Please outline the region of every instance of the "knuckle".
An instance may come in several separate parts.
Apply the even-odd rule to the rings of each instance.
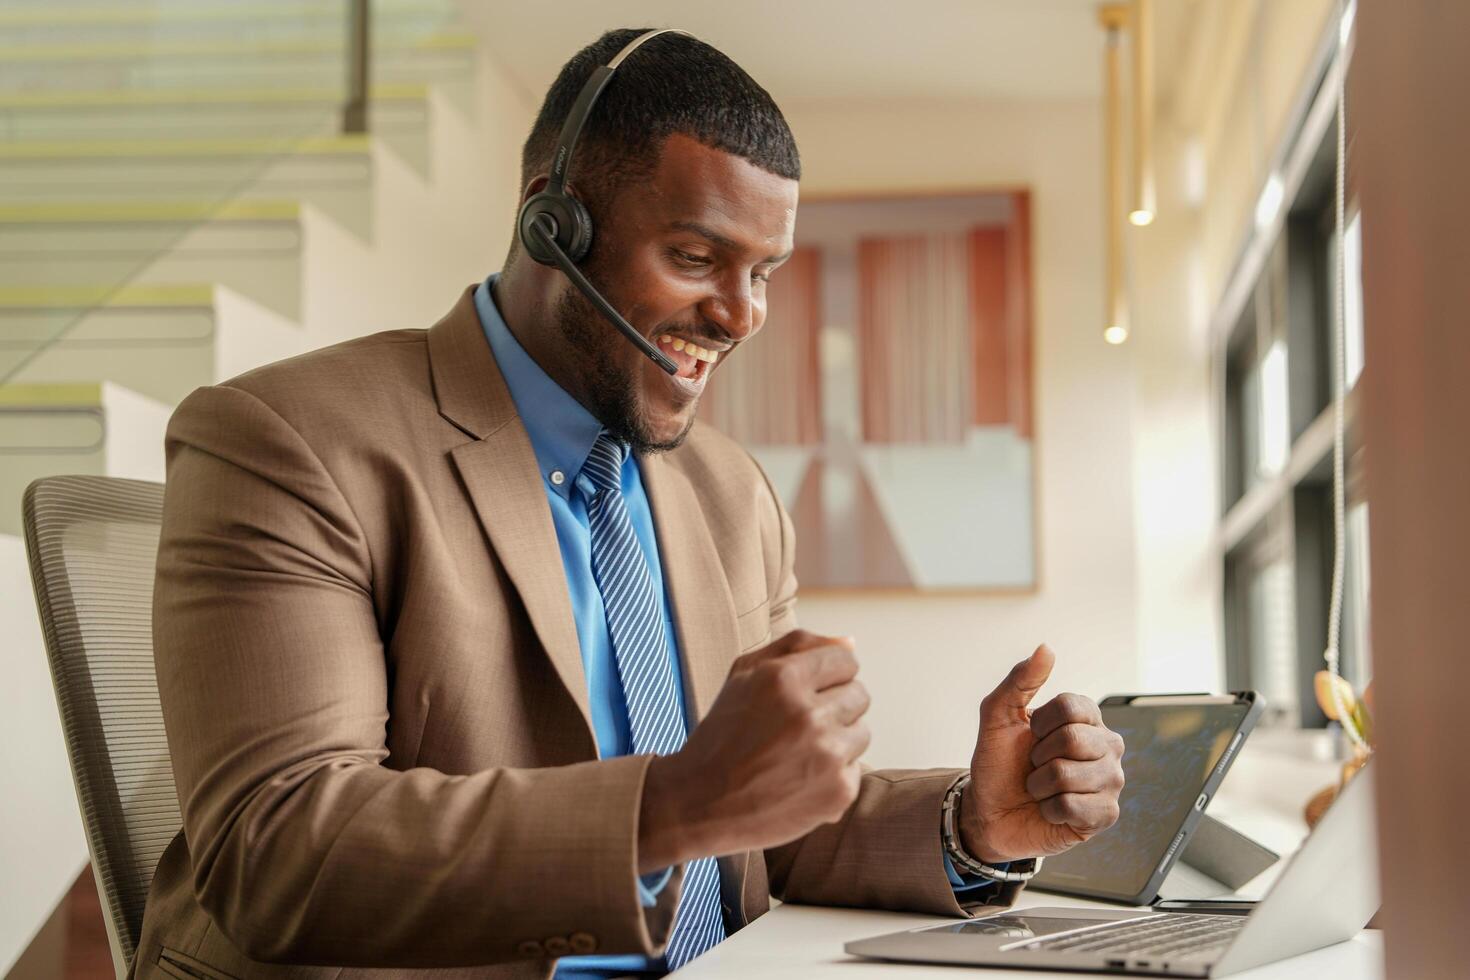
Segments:
[[[839,744],[834,739],[825,739],[818,744],[817,753],[821,764],[824,770],[840,773],[847,763],[846,755]]]
[[[783,650],[791,650],[808,644],[816,637],[811,632],[801,628],[796,628],[784,635],[780,641]]]
[[[796,712],[795,723],[796,732],[799,738],[817,739],[824,730],[824,725],[816,710],[810,707],[806,707]]]
[[[1087,817],[1086,827],[1091,834],[1099,833],[1111,827],[1117,819],[1117,814],[1112,807],[1100,807]]]
[[[801,688],[799,670],[789,658],[770,662],[765,672],[775,690],[778,695],[790,697],[798,695]]]
[[[1069,724],[1060,730],[1059,737],[1061,747],[1066,753],[1074,755],[1081,752],[1085,747],[1085,737],[1079,725]]]

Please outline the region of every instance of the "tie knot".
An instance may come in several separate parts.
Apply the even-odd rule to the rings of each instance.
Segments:
[[[583,466],[583,471],[589,478],[598,491],[621,490],[621,468],[625,457],[626,447],[604,432],[598,437]]]

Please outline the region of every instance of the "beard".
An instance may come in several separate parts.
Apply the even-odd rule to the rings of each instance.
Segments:
[[[629,445],[634,453],[659,453],[673,450],[682,444],[693,425],[693,414],[678,435],[669,440],[656,440],[643,417],[638,376],[639,367],[630,370],[623,367],[620,358],[628,342],[575,287],[564,290],[553,311],[556,326],[573,358],[580,389],[589,402],[586,406],[612,437]]]

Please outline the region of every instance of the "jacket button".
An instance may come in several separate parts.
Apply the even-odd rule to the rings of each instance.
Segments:
[[[543,955],[545,951],[540,942],[528,939],[518,944],[516,948],[517,954],[523,957],[539,957]]]
[[[566,938],[558,936],[553,936],[545,940],[544,945],[547,954],[558,957],[566,955],[572,951],[572,946]]]
[[[597,948],[597,940],[591,935],[584,932],[578,932],[571,935],[570,940],[571,949],[576,953],[583,955],[591,953]]]

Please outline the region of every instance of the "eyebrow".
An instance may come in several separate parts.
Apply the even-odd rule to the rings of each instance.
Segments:
[[[740,244],[727,236],[723,235],[704,225],[693,221],[682,220],[672,222],[670,227],[676,230],[689,231],[704,237],[715,244],[732,251],[742,250]],[[794,249],[789,249],[782,254],[767,256],[760,264],[767,264],[783,262],[793,254]]]

